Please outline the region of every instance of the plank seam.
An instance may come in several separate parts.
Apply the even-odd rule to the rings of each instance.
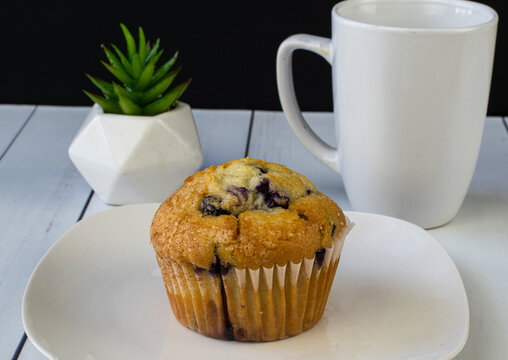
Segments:
[[[502,118],[502,122],[507,132],[508,132],[508,125],[506,121],[506,117],[504,115]]]
[[[249,152],[253,126],[255,110],[251,110],[251,114],[249,122],[249,126],[247,140],[246,146],[244,154],[244,157],[248,157]]]
[[[32,118],[38,107],[36,105],[25,121],[20,128],[16,133],[3,152],[0,156],[0,161],[2,160],[5,155],[9,150],[22,131],[26,126],[30,119]]]
[[[76,222],[78,222],[83,219],[84,216],[87,210],[92,198],[94,194],[94,190],[91,190],[87,199],[80,213],[80,214],[77,219]]]
[[[16,360],[18,359],[25,344],[27,339],[27,336],[25,332],[24,332],[12,357],[11,360]]]

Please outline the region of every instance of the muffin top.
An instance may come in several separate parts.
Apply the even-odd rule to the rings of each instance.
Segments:
[[[231,161],[216,167],[212,166],[193,175],[159,207],[153,219],[151,229],[151,242],[158,256],[180,263],[189,263],[199,268],[208,269],[219,262],[223,266],[255,269],[261,266],[270,267],[276,264],[282,265],[290,261],[299,262],[304,258],[312,258],[318,250],[328,247],[346,226],[345,216],[335,202],[317,190],[307,178],[281,165],[260,160],[245,158]]]

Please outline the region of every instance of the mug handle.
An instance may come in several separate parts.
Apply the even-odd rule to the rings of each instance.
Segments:
[[[332,49],[331,40],[327,38],[304,34],[297,34],[289,37],[281,43],[278,50],[276,63],[277,71],[277,82],[279,95],[283,111],[291,127],[296,135],[306,148],[319,160],[336,172],[340,174],[339,161],[339,153],[338,149],[331,146],[326,143],[311,129],[301,113],[295,94],[292,69],[292,57],[294,50],[299,49],[310,51],[323,57],[331,64],[332,58]]]

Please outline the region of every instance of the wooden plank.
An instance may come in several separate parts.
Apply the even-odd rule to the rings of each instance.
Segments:
[[[248,137],[251,114],[251,110],[193,110],[202,148],[204,159],[202,169],[212,165],[217,165],[235,159],[244,157]]]
[[[508,282],[505,278],[508,274],[508,134],[500,118],[489,118],[486,123],[482,145],[476,170],[466,198],[457,216],[450,224],[430,231],[446,248],[455,262],[462,276],[468,296],[471,314],[469,339],[464,349],[455,359],[505,359],[508,353],[508,343],[506,339],[508,332]]]
[[[220,163],[245,156],[246,147],[248,136],[251,113],[251,111],[225,110],[193,110],[193,114],[196,122],[204,156],[203,168]],[[35,347],[28,338],[18,359],[23,360],[43,360],[45,358]],[[84,217],[112,208],[112,206],[105,204],[94,194],[84,214]]]
[[[306,150],[294,134],[284,116],[282,112],[255,111],[248,156],[252,158],[258,158],[282,164],[308,177],[318,189],[333,199],[345,210],[351,210],[351,206],[345,194],[343,183],[339,175],[324,165]],[[329,113],[305,113],[304,115],[312,129],[327,142],[335,147],[335,137],[333,115]]]
[[[0,162],[0,204],[9,204],[0,207],[0,228],[2,232],[0,240],[0,319],[0,359],[7,359],[12,356],[23,333],[21,318],[21,303],[24,289],[31,273],[42,256],[55,240],[75,222],[91,190],[68,159],[67,148],[82,122],[88,110],[87,108],[67,108],[39,107]]]
[[[25,123],[36,107],[32,105],[0,105],[0,159],[15,137],[22,128]]]

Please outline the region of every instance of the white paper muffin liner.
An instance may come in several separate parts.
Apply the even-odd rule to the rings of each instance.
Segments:
[[[321,266],[317,258],[304,259],[298,263],[289,262],[281,266],[239,269],[232,267],[222,270],[220,274],[213,274],[205,269],[195,269],[191,264],[180,264],[157,256],[172,309],[175,316],[183,325],[202,334],[217,338],[244,341],[271,341],[285,338],[299,334],[315,325],[322,317],[333,281],[346,235],[354,225],[347,219],[347,226],[326,251]]]

